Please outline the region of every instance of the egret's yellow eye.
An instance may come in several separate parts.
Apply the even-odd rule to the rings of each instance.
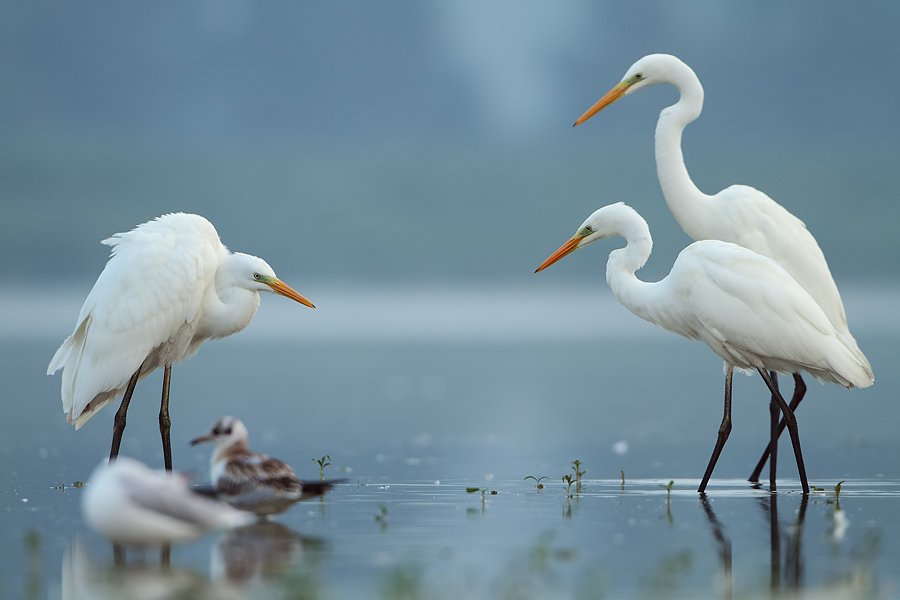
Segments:
[[[258,273],[254,273],[254,276],[253,274],[254,279],[258,281],[262,280],[262,275]]]

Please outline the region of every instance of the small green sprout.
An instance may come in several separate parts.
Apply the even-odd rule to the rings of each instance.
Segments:
[[[622,470],[620,471],[621,475],[621,490],[624,491],[625,487],[625,477],[624,470]]]
[[[670,499],[671,491],[674,485],[674,480],[670,480],[668,484],[664,485],[660,484],[660,487],[666,489],[667,493],[666,505],[667,507],[667,516],[670,526],[673,522],[673,517],[671,511]]]
[[[562,477],[562,482],[567,485],[566,490],[567,498],[571,498],[575,495],[571,493],[571,489],[572,485],[576,483],[576,479],[572,474],[568,474]],[[577,485],[576,490],[577,492]]]
[[[842,484],[846,481],[842,480],[835,485],[834,492],[834,499],[826,499],[826,504],[830,505],[834,505],[836,510],[839,511],[841,510],[840,503],[840,495]]]
[[[538,491],[544,488],[544,485],[540,482],[545,479],[549,481],[550,478],[546,476],[542,476],[538,478],[532,476],[528,476],[523,479],[523,481],[530,479],[533,479],[535,482],[535,486]]]
[[[572,468],[574,472],[575,476],[576,484],[576,490],[580,491],[582,483],[582,477],[585,473],[585,471],[580,470],[580,465],[582,464],[580,460],[576,460],[572,462]]]
[[[310,459],[319,465],[320,473],[320,481],[324,480],[324,467],[331,465],[330,459],[330,455],[326,454],[319,459],[314,459],[316,458]]]

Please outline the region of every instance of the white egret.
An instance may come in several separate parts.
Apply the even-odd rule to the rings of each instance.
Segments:
[[[848,387],[868,387],[873,381],[870,371],[853,347],[836,329],[813,298],[775,261],[736,244],[713,240],[694,242],[679,254],[668,276],[656,283],[642,282],[634,273],[644,265],[651,253],[652,242],[648,225],[635,210],[621,202],[598,209],[579,228],[576,233],[535,271],[541,271],[568,254],[597,240],[615,236],[625,237],[626,247],[611,252],[607,264],[607,280],[617,300],[637,316],[687,338],[704,342],[725,361],[725,409],[716,444],[699,489],[704,492],[719,455],[731,430],[731,387],[734,368],[758,370],[783,414],[791,437],[804,494],[809,491],[794,414],[782,397],[768,372],[797,373],[805,370],[818,379]]]
[[[191,540],[209,531],[248,524],[254,520],[253,515],[195,492],[190,488],[188,479],[179,474],[169,475],[151,470],[139,461],[126,457],[120,457],[111,462],[103,461],[93,472],[87,482],[82,499],[82,512],[88,524],[103,536],[116,544],[139,546],[163,546],[173,542]]]
[[[277,459],[248,450],[248,431],[241,421],[233,417],[227,416],[219,419],[212,425],[206,434],[191,441],[191,445],[212,441],[216,445],[210,459],[210,477],[219,498],[240,509],[253,512],[262,518],[283,512],[297,502],[322,495],[340,480],[305,482],[300,480],[289,465]]]
[[[200,215],[177,213],[162,216],[102,241],[112,247],[110,258],[85,301],[73,332],[55,353],[47,369],[50,375],[63,368],[61,391],[64,412],[78,430],[100,409],[124,393],[115,421],[110,459],[116,458],[126,422],[126,412],[137,382],[159,367],[164,367],[162,399],[159,419],[166,470],[172,469],[168,405],[171,365],[193,355],[204,341],[228,336],[247,327],[260,303],[258,291],[278,293],[314,309],[312,303],[278,279],[270,266],[260,258],[240,253],[232,253],[222,244],[213,225]]]
[[[620,82],[576,121],[577,126],[613,102],[638,90],[654,84],[672,84],[680,93],[679,101],[660,112],[655,135],[655,152],[658,176],[665,200],[682,229],[694,240],[722,240],[743,246],[780,263],[820,306],[841,338],[871,374],[871,367],[849,331],[841,298],[822,251],[804,223],[762,192],[746,185],[733,185],[713,195],[703,194],[692,181],[684,162],[681,146],[682,130],[701,114],[704,91],[694,71],[677,57],[664,54],[653,54],[641,58],[630,67]],[[777,450],[777,439],[784,427],[784,421],[777,423],[778,412],[774,397],[770,406],[773,421],[770,443],[749,480],[756,482],[770,452]],[[805,395],[806,387],[800,375],[794,373],[795,392],[790,405],[794,410]],[[773,491],[775,484],[775,454],[770,465],[770,484]]]

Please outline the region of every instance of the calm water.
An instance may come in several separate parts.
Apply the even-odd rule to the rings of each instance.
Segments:
[[[111,548],[84,525],[79,510],[80,490],[74,487],[108,451],[113,411],[108,407],[77,433],[65,423],[58,399],[59,378],[44,376],[47,362],[73,319],[79,299],[57,294],[53,311],[35,299],[21,324],[4,323],[0,451],[0,598],[119,597],[125,588],[140,597],[425,598],[769,597],[773,589],[857,597],[895,597],[900,591],[897,574],[900,485],[896,359],[900,358],[891,290],[847,298],[854,329],[876,372],[876,386],[851,392],[813,383],[798,416],[810,483],[824,489],[802,502],[787,442],[782,445],[781,493],[773,498],[743,482],[764,444],[768,413],[763,384],[753,377],[736,378],[734,430],[717,468],[707,504],[694,491],[712,447],[721,414],[721,364],[704,346],[666,335],[613,308],[604,295],[574,299],[562,317],[545,308],[554,298],[533,302],[501,294],[463,295],[474,301],[463,311],[457,298],[434,292],[405,305],[389,294],[316,296],[319,307],[342,302],[341,320],[320,309],[284,326],[285,306],[267,298],[250,330],[230,340],[211,343],[173,372],[173,447],[175,467],[205,480],[209,448],[189,448],[188,441],[224,413],[241,417],[251,432],[251,447],[291,462],[303,478],[319,475],[312,458],[331,455],[325,475],[350,480],[321,501],[301,505],[267,525],[209,537],[173,549],[172,568],[162,573],[152,552],[126,571],[113,570]],[[156,374],[138,386],[121,452],[158,467],[162,462],[156,419],[160,379]],[[568,501],[561,480],[578,458],[587,474],[579,493]],[[394,315],[373,323],[365,306],[393,307]],[[523,477],[549,476],[541,492]],[[610,311],[605,323],[590,320],[599,307]],[[465,487],[482,487],[497,495],[468,494]],[[845,479],[838,509],[833,486]],[[669,502],[663,485],[675,480]]]

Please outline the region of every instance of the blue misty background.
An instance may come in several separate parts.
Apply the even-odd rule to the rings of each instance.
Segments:
[[[617,82],[632,61],[649,52],[675,53],[694,68],[706,89],[706,107],[683,139],[688,167],[699,187],[712,193],[733,182],[757,186],[800,216],[817,235],[839,283],[897,279],[898,161],[895,63],[900,7],[888,3],[823,5],[816,3],[725,5],[715,3],[481,2],[477,1],[300,3],[214,0],[203,2],[4,2],[0,10],[0,186],[4,217],[0,222],[0,281],[92,282],[108,254],[98,240],[167,211],[195,211],[213,220],[227,246],[266,257],[278,273],[313,294],[302,282],[427,283],[494,282],[534,286],[533,268],[594,209],[611,201],[627,200],[647,218],[658,244],[644,277],[660,277],[688,241],[664,206],[655,176],[652,146],[656,114],[678,98],[673,88],[659,85],[623,100],[575,130],[573,120]],[[603,256],[600,252],[555,266],[539,283],[581,279]]]

